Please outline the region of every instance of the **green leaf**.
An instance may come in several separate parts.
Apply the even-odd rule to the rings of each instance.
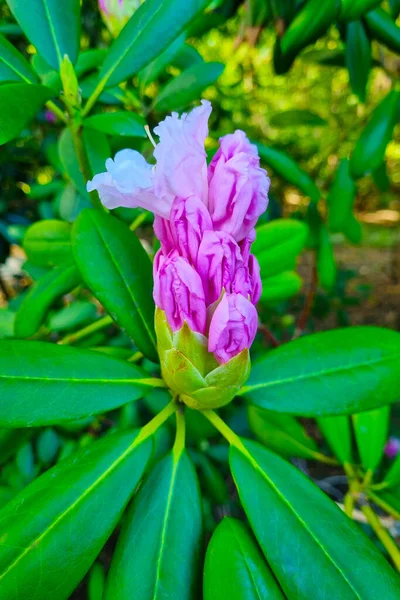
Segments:
[[[36,446],[37,454],[38,458],[42,463],[48,467],[52,462],[54,462],[59,451],[61,445],[59,436],[55,430],[51,428],[47,428],[41,432],[37,439]]]
[[[107,53],[107,48],[94,48],[96,49],[91,49],[81,52],[79,56],[75,67],[75,71],[78,78],[80,78],[87,73],[97,69],[104,60]]]
[[[189,44],[185,43],[180,50],[173,59],[172,62],[173,66],[183,71],[184,70],[196,64],[204,62],[203,58],[196,48]]]
[[[18,309],[15,321],[15,336],[21,338],[27,338],[33,336],[38,330],[44,321],[48,311],[55,302],[61,297],[72,290],[81,283],[81,276],[75,264],[71,264],[59,266],[42,276],[34,285]]]
[[[96,562],[91,569],[88,576],[88,583],[87,596],[88,600],[103,600],[105,584],[105,574],[103,566],[98,562]]]
[[[108,411],[141,397],[145,389],[153,385],[162,385],[162,381],[149,379],[146,374],[133,364],[127,363],[98,352],[41,342],[8,340],[0,342],[0,427],[29,427],[48,424],[61,423]]]
[[[149,358],[154,361],[158,360],[154,328],[154,303],[152,297],[153,281],[151,263],[136,235],[123,223],[114,217],[103,212],[87,209],[82,212],[74,225],[72,236],[75,258],[84,280],[87,285],[117,323],[134,340],[137,347]]]
[[[390,415],[390,406],[384,406],[377,409],[353,415],[353,425],[358,449],[362,463],[366,470],[375,471],[383,458],[385,445],[387,441]]]
[[[396,53],[400,53],[400,29],[393,20],[390,15],[380,8],[372,11],[365,15],[365,18],[368,29],[373,38],[374,38],[391,50]]]
[[[104,172],[106,160],[111,156],[111,149],[106,134],[94,129],[85,128],[83,131],[83,139],[89,162],[91,168],[93,173],[96,174]]]
[[[0,339],[3,338],[14,337],[14,330],[15,314],[16,314],[13,310],[9,309],[1,308],[0,311]]]
[[[274,451],[286,457],[290,457],[315,458],[316,453],[318,453],[318,447],[314,440],[307,435],[303,427],[294,417],[263,409],[255,406],[249,405],[247,411],[249,426],[256,439]]]
[[[33,118],[46,101],[50,99],[53,95],[53,91],[41,85],[22,83],[12,83],[0,85],[0,144],[4,144],[9,141],[18,136],[22,130]]]
[[[200,484],[202,492],[211,499],[214,504],[222,505],[227,503],[229,499],[227,484],[221,472],[203,452],[197,452],[192,450],[191,455],[198,470],[200,480]],[[188,438],[191,439],[188,431]],[[185,417],[186,419],[187,412],[186,411]]]
[[[89,195],[86,188],[86,182],[83,176],[78,159],[74,145],[71,131],[69,128],[65,128],[62,132],[59,138],[58,147],[59,156],[63,167],[68,176],[84,199],[88,199]]]
[[[325,600],[330,597],[345,600],[385,598],[385,600],[395,600],[400,595],[400,579],[375,546],[343,512],[320,490],[294,466],[255,443],[246,441],[245,447],[230,447],[230,465],[241,502],[260,546],[285,595],[296,600]]]
[[[79,0],[64,0],[60,4],[59,0],[31,0],[28,11],[25,0],[6,0],[14,16],[29,40],[52,67],[57,70],[66,53],[74,64],[78,56],[80,40],[80,28],[81,20]]]
[[[97,114],[87,118],[83,122],[83,126],[89,128],[111,135],[138,137],[147,138],[146,133],[144,129],[145,121],[140,115],[130,112],[108,112]]]
[[[363,23],[362,21],[356,20],[347,24],[346,31],[346,65],[349,72],[350,82],[353,93],[356,94],[361,102],[365,102],[366,96],[366,89],[370,72],[372,59],[371,52],[371,44]]]
[[[224,64],[217,62],[204,62],[206,63],[196,64],[183,71],[182,73],[167,83],[157,96],[153,104],[153,109],[158,111],[167,112],[183,108],[200,96],[204,90],[215,82],[222,73],[224,69]]]
[[[329,229],[333,232],[343,231],[349,218],[353,213],[353,207],[356,190],[356,185],[351,177],[348,159],[343,159],[340,163],[336,171],[334,180],[327,197],[328,213],[328,221]]]
[[[400,485],[400,452],[396,457],[386,474],[383,481],[388,484],[391,488]]]
[[[69,263],[73,260],[71,244],[71,225],[62,221],[56,220],[42,220],[31,225],[27,230],[24,236],[23,243],[23,247],[29,260],[34,264],[43,267],[50,267],[57,266]]]
[[[140,598],[140,600],[154,600],[168,597],[183,600],[194,598],[199,588],[200,553],[202,544],[202,525],[201,502],[198,482],[195,470],[185,451],[179,452],[173,451],[157,464],[138,494],[131,508],[126,516],[111,566],[107,582],[105,600]]]
[[[269,352],[266,356],[254,363],[248,382],[240,391],[240,395],[245,395],[252,404],[274,411],[307,416],[322,416],[353,413],[371,409],[397,401],[399,396],[400,378],[398,363],[400,356],[400,333],[387,329],[363,326],[318,333],[295,340]]]
[[[139,7],[110,48],[100,71],[100,78],[106,82],[108,86],[115,85],[139,72],[144,67],[156,58],[208,4],[208,0],[171,0],[161,3],[157,0],[148,0]]]
[[[32,436],[35,430],[31,429],[22,428],[20,429],[0,429],[0,466],[7,462],[10,458],[16,454],[22,445],[24,445]]]
[[[334,416],[332,417],[321,417],[317,419],[318,426],[320,429],[327,443],[341,464],[352,462],[352,435],[350,422],[348,416]]]
[[[5,598],[12,600],[31,597],[61,599],[67,598],[84,576],[118,522],[123,510],[138,484],[151,454],[152,443],[149,439],[138,443],[133,432],[111,435],[73,454],[34,481],[0,512],[2,527],[3,544],[0,559],[0,586]],[[38,577],[38,565],[47,565],[40,572]]]
[[[385,162],[382,162],[380,166],[372,172],[372,177],[376,185],[381,192],[385,192],[389,191],[391,184],[390,180],[388,176]]]
[[[184,48],[185,34],[183,34],[175,40],[151,63],[141,71],[138,75],[141,90],[143,90],[151,83],[156,80],[163,71],[173,62],[176,55]]]
[[[261,160],[268,166],[272,168],[274,172],[293,185],[299,188],[305,195],[310,197],[313,202],[318,202],[321,196],[320,192],[316,185],[305,171],[299,167],[297,163],[285,152],[257,143],[257,146]]]
[[[298,294],[303,284],[302,278],[296,273],[292,271],[285,271],[273,276],[263,279],[263,285],[261,297],[261,302],[268,304],[275,304]]]
[[[399,119],[400,111],[400,90],[392,89],[374,110],[366,126],[362,132],[357,142],[350,159],[351,172],[353,177],[358,178],[377,169],[383,163],[386,148],[392,137],[394,128]]]
[[[48,325],[51,331],[60,332],[82,327],[89,322],[93,321],[96,317],[97,310],[95,305],[93,303],[86,301],[76,301],[64,307],[51,316],[48,321]]]
[[[294,219],[277,219],[256,228],[256,239],[252,246],[252,251],[256,256],[259,262],[261,269],[261,275],[262,279],[281,273],[282,271],[293,270],[296,266],[296,261],[298,256],[304,248],[308,234],[308,228],[306,224]]]
[[[231,518],[224,518],[217,527],[214,532],[207,548],[205,563],[203,591],[205,600],[280,600],[285,598],[254,540],[244,524],[239,520]]]
[[[348,21],[360,18],[373,8],[379,4],[381,0],[341,0],[341,9],[340,18]]]
[[[71,223],[74,222],[77,217],[82,211],[82,210],[92,205],[88,196],[83,197],[81,196],[73,183],[70,180],[64,187],[54,201],[55,212],[57,212],[61,218]]]
[[[318,127],[325,126],[328,124],[326,120],[322,118],[317,114],[308,110],[286,110],[272,116],[270,120],[270,126],[276,128],[297,127],[301,126],[312,127]]]
[[[0,81],[2,82],[13,81],[31,83],[37,83],[38,79],[36,75],[26,59],[4,36],[0,34]]]

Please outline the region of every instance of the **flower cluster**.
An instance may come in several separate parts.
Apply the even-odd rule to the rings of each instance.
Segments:
[[[256,147],[252,145],[241,130],[220,139],[220,145],[208,168],[204,146],[208,131],[208,120],[211,110],[210,102],[202,101],[202,105],[180,118],[175,112],[158,125],[154,131],[160,137],[154,152],[156,167],[150,166],[140,154],[132,150],[124,150],[106,162],[107,172],[95,176],[88,186],[89,191],[97,189],[104,205],[109,208],[142,206],[155,214],[154,230],[162,245],[154,260],[154,299],[157,307],[164,311],[172,333],[180,330],[186,322],[191,330],[207,337],[208,349],[222,365],[251,345],[256,333],[258,320],[255,306],[261,294],[261,284],[259,266],[256,259],[249,251],[255,238],[255,223],[267,207],[269,182],[266,172],[260,166]]]

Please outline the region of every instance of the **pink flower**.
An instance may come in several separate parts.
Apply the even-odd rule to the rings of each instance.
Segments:
[[[158,256],[158,268],[155,274],[154,289],[154,299],[157,306],[165,311],[168,322],[172,330],[176,331],[182,327],[185,320],[193,331],[204,334],[206,326],[206,307],[201,279],[199,275],[190,264],[175,251],[164,259]]]
[[[219,298],[223,289],[228,293],[235,291],[240,292],[247,296],[250,290],[249,282],[243,269],[244,265],[239,246],[230,235],[222,231],[209,231],[204,231],[198,254],[197,269],[202,279],[207,305],[211,304]],[[235,277],[238,276],[237,284],[235,285]]]
[[[208,348],[210,352],[213,352],[219,362],[223,364],[227,362],[246,348],[250,348],[256,334],[258,325],[258,319],[257,312],[253,304],[246,298],[240,294],[225,294],[215,310],[210,323]]]
[[[239,242],[245,239],[252,231],[260,215],[266,210],[268,203],[268,192],[270,182],[265,170],[260,168],[256,146],[251,145],[243,131],[238,130],[233,134],[226,135],[220,139],[220,148],[214,156],[208,169],[209,191],[209,202],[208,206],[215,229],[223,230],[231,234],[234,239]]]
[[[390,437],[385,447],[385,455],[392,459],[396,457],[400,452],[400,439],[395,437]]]
[[[155,171],[155,192],[156,196],[165,200],[171,205],[175,197],[187,198],[194,195],[207,205],[208,188],[207,183],[207,174],[206,153],[204,147],[204,143],[208,133],[208,119],[212,109],[210,102],[203,100],[200,106],[188,113],[184,113],[180,119],[177,113],[172,113],[154,129],[160,140],[154,151],[157,164]]]
[[[176,198],[173,203],[170,215],[170,225],[174,241],[175,247],[183,257],[187,258],[192,264],[196,265],[200,244],[206,231],[212,228],[211,218],[205,205],[196,196],[192,196],[186,199]]]

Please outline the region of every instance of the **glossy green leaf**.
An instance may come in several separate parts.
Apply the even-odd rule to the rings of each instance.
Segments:
[[[353,424],[355,436],[360,457],[363,465],[366,470],[374,471],[379,465],[383,457],[385,445],[387,441],[390,413],[390,406],[381,406],[383,407],[370,411],[363,412],[359,414],[353,415]]]
[[[389,0],[389,3],[391,14],[392,19],[395,20],[397,19],[400,13],[400,0]]]
[[[27,83],[38,83],[38,78],[25,58],[4,36],[0,34],[0,82],[16,81],[19,82],[23,81]]]
[[[83,210],[92,205],[87,194],[83,197],[79,193],[72,181],[69,181],[64,187],[54,201],[55,210],[61,218],[71,223],[72,223]]]
[[[91,302],[80,300],[70,303],[53,314],[52,314],[48,320],[48,325],[51,331],[60,332],[82,327],[90,322],[95,320],[97,313],[97,307]]]
[[[315,41],[324,34],[338,15],[340,8],[340,0],[325,0],[323,3],[318,0],[308,0],[298,12],[283,35],[280,43],[281,51],[284,56],[295,56],[302,48]]]
[[[172,64],[177,68],[183,71],[184,70],[196,64],[204,62],[203,58],[196,48],[186,42],[172,60]]]
[[[65,128],[60,135],[58,143],[58,150],[60,159],[63,167],[69,178],[73,183],[83,198],[89,198],[89,197],[86,187],[86,182],[83,176],[75,149],[72,135],[70,128]]]
[[[4,338],[13,337],[14,335],[14,327],[15,317],[16,313],[12,310],[4,308],[0,308],[0,339]]]
[[[389,485],[390,488],[395,487],[400,485],[400,453],[398,453],[391,466],[387,472],[385,476],[383,481]]]
[[[15,336],[21,338],[27,338],[33,336],[38,330],[44,321],[48,311],[55,302],[61,297],[72,290],[81,283],[81,277],[77,268],[73,262],[69,264],[57,267],[44,275],[37,281],[22,302],[17,312],[15,323]]]
[[[298,294],[302,286],[303,282],[302,278],[294,271],[285,271],[264,279],[261,297],[261,302],[268,304],[273,304],[287,299]]]
[[[217,62],[205,62],[200,64],[196,64],[185,70],[179,75],[168,82],[165,86],[159,93],[154,101],[153,108],[158,111],[167,112],[183,108],[200,96],[204,90],[215,82],[222,73],[224,69],[224,64]]]
[[[257,143],[259,154],[261,159],[267,166],[272,168],[274,172],[293,185],[301,190],[305,195],[310,197],[314,203],[320,199],[321,194],[319,190],[308,174],[302,169],[298,165],[289,155],[282,151]]]
[[[245,448],[230,447],[230,465],[243,507],[260,546],[285,595],[289,598],[299,600],[325,600],[330,597],[345,600],[385,598],[385,600],[396,600],[400,593],[400,579],[375,546],[343,512],[331,500],[294,466],[253,442],[245,442]]]
[[[399,119],[400,111],[400,90],[392,89],[374,110],[366,126],[360,136],[353,151],[350,161],[351,172],[354,178],[358,178],[377,169],[383,163],[386,148],[391,139],[394,128]]]
[[[55,430],[51,428],[46,428],[41,432],[36,441],[36,446],[37,456],[41,463],[42,463],[48,467],[52,463],[54,462],[58,453],[60,449],[61,442],[59,436]]]
[[[160,4],[159,0],[147,0],[133,15],[129,21],[110,48],[100,71],[100,77],[110,86],[119,83],[135,74],[152,61],[163,51],[208,4],[208,0],[170,0]]]
[[[188,600],[196,597],[199,583],[200,555],[202,543],[202,520],[200,495],[196,472],[185,451],[173,451],[157,464],[138,494],[131,508],[126,516],[108,576],[105,600],[124,600],[135,598],[142,600],[156,600],[167,597]]]
[[[224,518],[215,530],[208,545],[205,561],[203,591],[205,600],[281,600],[285,598],[259,549],[249,531],[241,521],[231,518]]]
[[[200,484],[202,492],[211,499],[214,504],[222,505],[228,502],[229,496],[227,484],[221,472],[207,456],[202,452],[196,452],[192,450],[190,454],[197,468],[200,480]],[[189,440],[190,438],[191,440],[189,432],[188,433]],[[187,411],[184,417],[186,418]]]
[[[340,163],[336,171],[335,176],[327,197],[328,213],[328,221],[329,229],[333,232],[343,231],[343,228],[352,214],[355,195],[356,193],[356,185],[351,177],[348,159],[343,159]]]
[[[111,151],[108,139],[105,133],[93,129],[85,128],[83,131],[83,139],[85,148],[93,174],[104,172],[106,160],[111,157]]]
[[[318,447],[315,441],[307,435],[303,427],[294,417],[263,409],[252,405],[247,406],[247,415],[250,428],[256,439],[274,451],[286,457],[290,457],[315,458],[315,455],[318,451]]]
[[[80,78],[87,73],[97,69],[101,64],[104,60],[107,53],[107,48],[95,48],[86,50],[80,53],[77,62],[75,66],[75,71],[78,78]]]
[[[144,390],[154,385],[162,385],[162,381],[148,378],[146,374],[133,364],[127,363],[98,352],[42,342],[8,340],[0,342],[0,427],[30,427],[40,425],[60,423],[82,418],[110,410],[141,397]]]
[[[361,102],[365,102],[366,96],[366,91],[371,65],[371,44],[363,23],[361,20],[355,20],[347,24],[346,31],[346,65],[349,72],[350,82],[353,93],[356,94]]]
[[[35,223],[28,228],[24,236],[23,242],[23,246],[28,258],[33,264],[44,267],[51,267],[69,263],[73,260],[71,244],[71,227],[69,223],[57,220],[43,220]]]
[[[319,243],[317,251],[317,269],[318,281],[323,288],[329,291],[332,289],[335,284],[337,275],[336,263],[332,244],[329,233],[325,225],[320,227],[319,234]]]
[[[276,128],[297,127],[301,126],[312,127],[318,127],[325,126],[328,124],[326,120],[322,118],[317,114],[308,110],[286,110],[288,111],[283,111],[272,116],[270,120],[270,126]]]
[[[181,51],[184,46],[185,34],[183,34],[175,40],[151,63],[138,74],[139,81],[141,89],[143,90],[151,83],[156,80],[161,73],[173,62],[176,55]]]
[[[99,211],[88,209],[82,212],[74,225],[72,235],[75,258],[85,282],[117,323],[132,338],[139,349],[152,360],[157,360],[154,326],[154,303],[152,297],[153,281],[151,263],[135,233],[131,232],[128,226],[110,215]]]
[[[18,429],[0,429],[0,465],[1,465],[8,461],[10,457],[16,454],[20,447],[26,443],[32,436],[35,431],[31,429],[22,428]]]
[[[355,244],[359,244],[361,241],[363,236],[363,232],[361,224],[355,217],[352,213],[346,221],[343,226],[343,233],[351,243]]]
[[[387,329],[365,326],[322,332],[300,338],[271,351],[258,361],[254,362],[248,382],[240,391],[240,395],[245,395],[252,404],[274,411],[307,416],[322,416],[353,413],[371,409],[397,401],[399,397],[400,379],[400,372],[397,367],[400,356],[400,333]]]
[[[30,0],[28,11],[25,0],[6,0],[17,21],[28,38],[46,60],[53,68],[57,69],[66,53],[74,64],[78,56],[80,40],[80,28],[81,20],[79,0],[64,0],[60,2],[56,0]]]
[[[84,127],[93,129],[111,135],[138,137],[147,137],[144,129],[145,121],[140,115],[130,112],[107,112],[94,115],[85,119],[83,123]]]
[[[103,600],[104,591],[105,587],[105,576],[104,567],[98,562],[96,562],[91,569],[88,576],[88,587],[87,594],[88,600]]]
[[[380,3],[381,0],[341,0],[341,11],[340,15],[341,19],[346,20],[352,20],[357,19],[365,15],[369,11]]]
[[[341,464],[352,462],[352,435],[350,421],[347,416],[334,416],[332,417],[321,417],[317,419],[318,426],[320,429],[328,445]]]
[[[400,29],[396,24],[388,13],[380,8],[375,9],[364,16],[371,36],[394,52],[399,53],[400,51]]]
[[[22,83],[13,83],[0,85],[0,144],[4,144],[9,141],[18,136],[22,130],[33,118],[46,101],[50,99],[53,95],[53,91],[48,88],[41,85]]]
[[[306,224],[294,219],[277,219],[256,228],[256,239],[252,246],[252,251],[256,256],[259,262],[261,269],[261,275],[262,279],[275,275],[284,271],[295,269],[297,257],[303,249],[308,235],[308,228]]]
[[[151,454],[152,444],[149,439],[137,444],[133,432],[111,435],[76,452],[34,481],[0,512],[0,520],[2,524],[2,550],[0,556],[0,583],[2,596],[10,600],[32,597],[59,599],[67,599],[88,570],[117,523],[124,508],[139,482]],[[47,565],[40,572],[38,577],[38,565]]]
[[[389,191],[391,184],[390,180],[388,176],[385,161],[380,166],[372,172],[372,177],[375,183],[381,192],[385,192]]]

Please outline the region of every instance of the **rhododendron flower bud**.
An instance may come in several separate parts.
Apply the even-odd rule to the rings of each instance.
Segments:
[[[225,363],[238,354],[245,348],[250,348],[256,334],[258,325],[258,319],[257,312],[253,304],[246,298],[240,294],[226,294],[221,300],[216,308],[210,323],[208,348],[210,352],[213,352],[219,363]]]
[[[395,437],[390,437],[388,441],[385,446],[385,452],[386,456],[392,459],[396,457],[400,452],[400,439]]]
[[[238,130],[233,134],[226,135],[220,139],[220,148],[214,156],[210,164],[208,172],[209,186],[209,209],[213,223],[215,229],[229,232],[238,243],[248,236],[254,227],[260,215],[266,210],[268,202],[268,192],[270,182],[265,170],[260,168],[257,148],[250,143],[244,133]]]
[[[173,251],[169,256],[162,261],[155,275],[154,290],[154,299],[157,306],[165,311],[167,318],[172,330],[175,331],[182,327],[185,320],[193,331],[204,333],[206,324],[206,307],[203,288],[200,276],[186,260]]]
[[[188,114],[169,116],[154,129],[159,138],[154,151],[156,166],[149,165],[143,157],[133,150],[124,150],[106,162],[107,172],[97,175],[88,184],[88,191],[98,189],[102,203],[109,208],[122,206],[147,208],[154,213],[154,232],[162,244],[153,262],[156,336],[163,378],[170,389],[187,405],[196,409],[217,408],[231,401],[245,382],[250,370],[249,350],[257,331],[258,320],[255,306],[261,295],[260,266],[251,251],[257,219],[267,206],[269,181],[266,172],[260,168],[257,149],[240,130],[221,138],[220,147],[207,170],[204,145],[208,132],[208,119],[211,109],[210,102],[204,102]]]

